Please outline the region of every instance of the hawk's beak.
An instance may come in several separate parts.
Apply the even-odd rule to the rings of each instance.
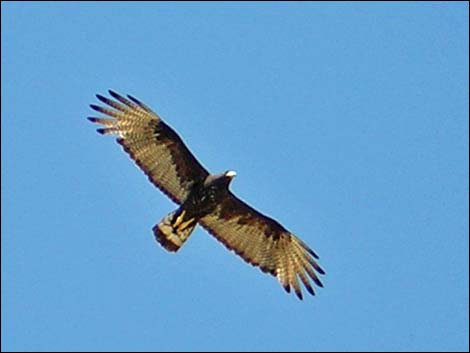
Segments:
[[[229,171],[225,173],[226,176],[232,179],[233,178],[236,176],[236,172],[234,171]]]

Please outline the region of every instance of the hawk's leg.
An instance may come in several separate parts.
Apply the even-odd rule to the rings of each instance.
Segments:
[[[187,240],[197,224],[197,220],[193,217],[189,216],[185,209],[180,208],[172,212],[168,215],[158,224],[153,227],[154,236],[159,243],[168,251],[176,252],[183,244]]]

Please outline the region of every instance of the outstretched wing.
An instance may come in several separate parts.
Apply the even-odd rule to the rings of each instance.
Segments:
[[[310,283],[311,279],[317,286],[324,287],[316,274],[324,274],[323,270],[315,260],[319,258],[307,245],[287,230],[276,221],[260,213],[229,192],[228,196],[216,207],[215,211],[199,220],[199,223],[228,248],[233,251],[247,262],[276,277],[287,292],[293,288],[297,296],[302,300],[302,292],[299,283],[299,279],[310,294],[314,295],[314,291]]]
[[[159,188],[176,203],[181,204],[186,198],[193,183],[204,179],[208,174],[207,170],[198,162],[175,131],[161,120],[159,116],[144,104],[131,96],[124,97],[110,90],[109,94],[116,100],[97,95],[98,99],[110,107],[103,107],[91,104],[91,108],[111,118],[92,117],[88,118],[92,122],[101,124],[103,127],[96,130],[102,134],[114,134],[118,135],[117,141],[144,172],[152,183]]]

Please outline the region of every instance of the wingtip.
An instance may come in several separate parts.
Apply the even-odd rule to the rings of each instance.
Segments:
[[[310,248],[307,248],[307,250],[315,259],[319,260],[319,256]]]
[[[120,95],[111,89],[108,89],[108,92],[113,98],[118,99],[121,97]]]
[[[102,101],[106,98],[102,95],[100,94],[99,94],[95,94],[96,98]]]
[[[315,293],[312,287],[310,286],[306,286],[307,291],[313,296],[315,296]]]
[[[299,242],[303,249],[309,253],[312,257],[318,260],[319,260],[319,256],[305,243],[303,241],[299,240]]]
[[[99,106],[95,104],[91,104],[89,105],[91,109],[96,110],[94,111],[102,112],[102,108]]]
[[[140,106],[143,104],[137,99],[131,95],[128,94],[127,97],[129,99],[133,102]]]

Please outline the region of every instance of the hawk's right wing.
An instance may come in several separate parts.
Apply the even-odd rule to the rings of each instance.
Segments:
[[[90,105],[92,109],[111,117],[107,119],[90,116],[89,121],[105,126],[96,130],[102,134],[115,134],[120,137],[116,140],[144,172],[152,183],[160,189],[175,202],[180,204],[186,199],[191,187],[194,183],[205,179],[209,174],[189,150],[181,139],[173,129],[162,121],[158,115],[145,105],[131,96],[124,97],[110,90],[110,94],[115,101],[97,94],[98,99],[112,108]]]

